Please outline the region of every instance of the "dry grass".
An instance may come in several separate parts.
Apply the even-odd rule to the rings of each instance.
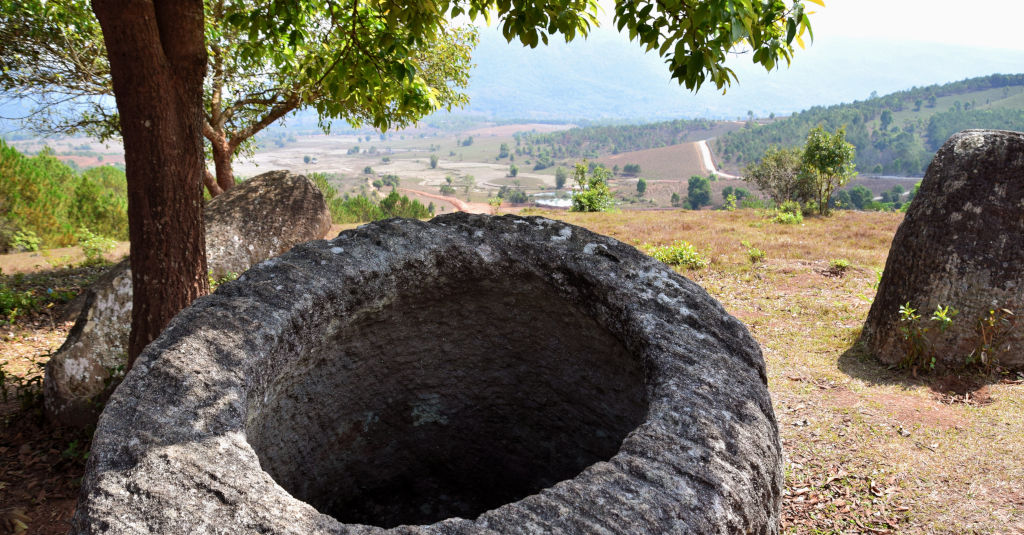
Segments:
[[[777,225],[753,210],[729,212],[627,212],[608,214],[543,213],[634,244],[668,244],[680,239],[691,242],[712,261],[707,269],[683,272],[721,301],[730,312],[746,323],[763,348],[775,410],[787,456],[783,533],[1024,533],[1024,386],[1015,381],[994,382],[974,394],[985,403],[949,403],[963,398],[943,395],[926,381],[910,379],[865,357],[856,343],[901,214],[840,212],[831,218],[808,218],[803,225]],[[743,240],[767,253],[763,261],[751,265]],[[847,259],[852,266],[839,277],[829,270],[832,259]]]

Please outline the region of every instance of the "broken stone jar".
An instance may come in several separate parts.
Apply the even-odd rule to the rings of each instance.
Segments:
[[[257,266],[182,312],[144,353],[113,396],[100,419],[72,533],[777,533],[782,483],[781,452],[760,349],[745,327],[695,284],[629,246],[580,228],[541,218],[451,215],[429,221],[389,220],[346,231],[332,241],[313,241]]]

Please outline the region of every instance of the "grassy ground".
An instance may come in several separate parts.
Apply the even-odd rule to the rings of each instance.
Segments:
[[[707,268],[683,273],[700,284],[747,325],[764,350],[773,401],[787,458],[782,532],[803,534],[878,533],[1024,533],[1024,385],[1019,377],[959,378],[951,377],[914,379],[880,366],[861,353],[856,341],[901,214],[840,212],[830,219],[808,218],[803,225],[788,226],[771,223],[757,211],[631,211],[609,214],[576,214],[565,212],[534,212],[580,225],[640,247],[687,240],[711,261]],[[85,439],[49,428],[19,411],[15,399],[0,406],[0,534],[4,528],[3,510],[18,509],[32,533],[65,533],[81,471]],[[63,341],[68,325],[55,320],[56,312],[39,312],[1,328],[0,362],[20,378],[32,377],[38,365]],[[22,288],[81,288],[70,270],[58,270],[21,278]],[[837,270],[834,260],[846,260],[850,267]],[[755,263],[756,249],[763,251],[764,259]]]

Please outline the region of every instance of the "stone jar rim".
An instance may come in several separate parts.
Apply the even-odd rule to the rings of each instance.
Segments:
[[[72,533],[733,533],[777,533],[782,484],[782,454],[760,349],[745,327],[699,286],[628,245],[575,226],[540,217],[488,216],[456,213],[424,221],[396,219],[373,223],[340,234],[336,239],[312,241],[258,265],[180,313],[140,357],[103,411],[96,431]],[[329,306],[341,313],[359,308],[350,295],[371,283],[383,293],[402,290],[387,283],[400,270],[436,263],[452,254],[476,266],[513,266],[535,274],[620,340],[642,368],[646,406],[642,419],[610,458],[594,463],[575,476],[471,518],[448,518],[432,524],[387,529],[361,524],[344,524],[291,495],[263,469],[246,433],[256,392],[265,392],[272,351],[283,343],[299,344],[287,336]]]

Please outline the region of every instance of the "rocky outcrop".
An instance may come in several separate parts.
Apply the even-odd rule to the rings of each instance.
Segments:
[[[777,533],[782,484],[782,456],[760,349],[744,326],[698,286],[626,244],[550,219],[451,214],[430,221],[388,220],[341,233],[335,240],[310,242],[256,266],[182,312],[143,353],[109,401],[98,423],[72,533],[438,533]]]
[[[937,367],[957,368],[985,359],[997,359],[1000,365],[1013,369],[1024,369],[1024,177],[1024,134],[1018,132],[970,130],[953,135],[937,153],[906,216],[895,235],[878,290],[862,334],[869,348],[882,362],[899,364],[915,353],[928,365],[933,356]],[[958,311],[947,328],[930,319],[937,306]],[[899,306],[909,303],[922,316],[917,322],[900,321]],[[982,321],[996,323],[989,329]]]
[[[281,253],[299,243],[324,237],[330,226],[330,215],[321,193],[308,178],[285,171],[272,171],[250,179],[212,200],[205,209],[208,266],[216,279],[243,272],[252,264]],[[95,423],[110,385],[119,379],[126,361],[132,309],[131,271],[129,261],[125,260],[112,268],[87,290],[74,326],[65,342],[47,363],[44,379],[44,404],[49,419],[64,425],[85,427]]]

